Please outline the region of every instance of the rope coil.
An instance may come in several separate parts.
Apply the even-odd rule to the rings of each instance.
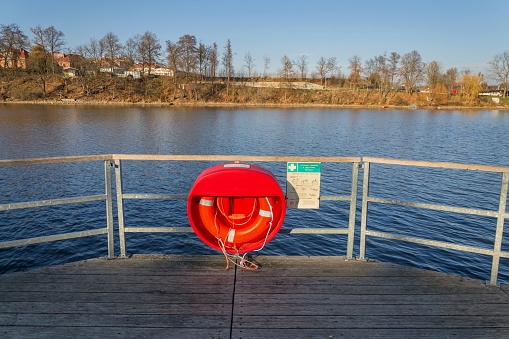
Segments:
[[[217,241],[219,246],[225,257],[226,263],[226,270],[228,270],[230,262],[239,267],[249,270],[255,270],[259,268],[259,266],[245,258],[247,254],[246,252],[242,257],[238,252],[234,255],[227,254],[225,243],[219,236],[216,236]],[[265,247],[266,243],[272,229],[273,223],[273,209],[272,205],[267,197],[265,197],[268,204],[270,210],[271,220],[268,222],[269,226],[262,245],[259,249],[253,251],[260,251]],[[217,211],[216,209],[214,223],[217,231],[217,235],[219,235],[219,228],[216,221],[217,219]],[[236,258],[240,260],[240,264],[236,262]],[[221,213],[224,215],[222,210]]]

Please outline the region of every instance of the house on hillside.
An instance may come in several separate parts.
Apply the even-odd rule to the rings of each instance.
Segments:
[[[55,53],[54,52],[53,57],[56,63],[63,69],[73,68],[77,68],[78,64],[84,60],[84,58],[76,54],[71,54]]]
[[[152,64],[145,64],[139,63],[133,65],[132,68],[134,71],[138,71],[140,74],[144,75],[148,75],[149,70],[150,68],[150,73],[151,75],[162,76],[169,76],[169,77],[173,76],[173,72],[170,68],[162,67],[154,63]]]
[[[109,65],[104,65],[100,67],[100,72],[107,73],[111,73],[117,75],[123,75],[124,73],[124,72],[121,68],[116,66],[112,67]]]
[[[27,66],[27,62],[29,58],[30,54],[29,52],[23,49],[15,50],[4,51],[0,52],[0,67],[5,68],[21,68],[25,69]]]

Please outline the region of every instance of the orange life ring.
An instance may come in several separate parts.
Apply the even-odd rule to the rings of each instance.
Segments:
[[[230,163],[211,167],[203,171],[197,178],[188,195],[187,211],[189,222],[195,233],[205,244],[224,253],[245,253],[263,248],[265,244],[272,240],[279,231],[283,223],[286,210],[286,199],[276,177],[270,171],[255,165],[235,163]]]
[[[259,206],[258,211],[253,207],[254,212],[257,216],[247,216],[248,220],[240,225],[236,225],[235,221],[229,222],[230,225],[227,225],[218,219],[218,212],[222,213],[218,205],[218,200],[222,197],[201,197],[199,204],[199,214],[203,225],[210,234],[221,240],[226,247],[232,248],[236,248],[246,243],[251,243],[259,240],[265,238],[270,230],[273,218],[272,209],[269,201],[270,197],[260,197],[254,198],[254,202]],[[227,216],[229,220],[242,219],[243,216],[231,215],[233,216]]]

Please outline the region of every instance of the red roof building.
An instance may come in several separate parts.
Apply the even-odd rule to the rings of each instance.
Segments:
[[[0,67],[5,68],[21,68],[25,69],[27,66],[27,60],[29,59],[30,53],[23,49],[18,50],[4,51],[0,54]]]

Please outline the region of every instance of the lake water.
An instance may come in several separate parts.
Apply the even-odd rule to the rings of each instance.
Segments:
[[[8,105],[0,105],[0,159],[8,159],[120,153],[137,154],[194,154],[288,156],[365,156],[509,166],[509,111],[464,111],[388,110],[304,108],[222,108]],[[500,174],[373,165],[371,193],[377,197],[491,210],[497,210]],[[94,162],[81,164],[43,165],[0,168],[0,204],[104,193],[103,164]],[[389,206],[374,206],[368,222],[370,229],[488,248],[492,247],[495,219],[491,218]],[[80,230],[83,226],[100,228],[105,226],[104,202],[0,212],[0,241],[4,241]],[[381,239],[369,239],[366,257],[484,279],[489,279],[490,258]],[[106,243],[104,235],[86,238],[0,250],[0,273],[106,255]],[[186,194],[200,171],[217,163],[132,162],[124,163],[125,193]],[[292,235],[280,234],[259,253],[271,255],[345,255],[346,237],[341,235]],[[134,201],[126,201],[126,226],[188,226],[184,201]],[[218,254],[198,240],[194,234],[127,234],[128,253]],[[340,202],[322,202],[320,210],[289,210],[283,227],[346,227],[348,223],[348,204]],[[348,195],[350,188],[351,164],[323,164],[321,195]],[[274,172],[284,187],[285,163],[258,163]],[[509,284],[508,260],[502,259],[500,281]],[[507,231],[503,250],[509,250]]]

